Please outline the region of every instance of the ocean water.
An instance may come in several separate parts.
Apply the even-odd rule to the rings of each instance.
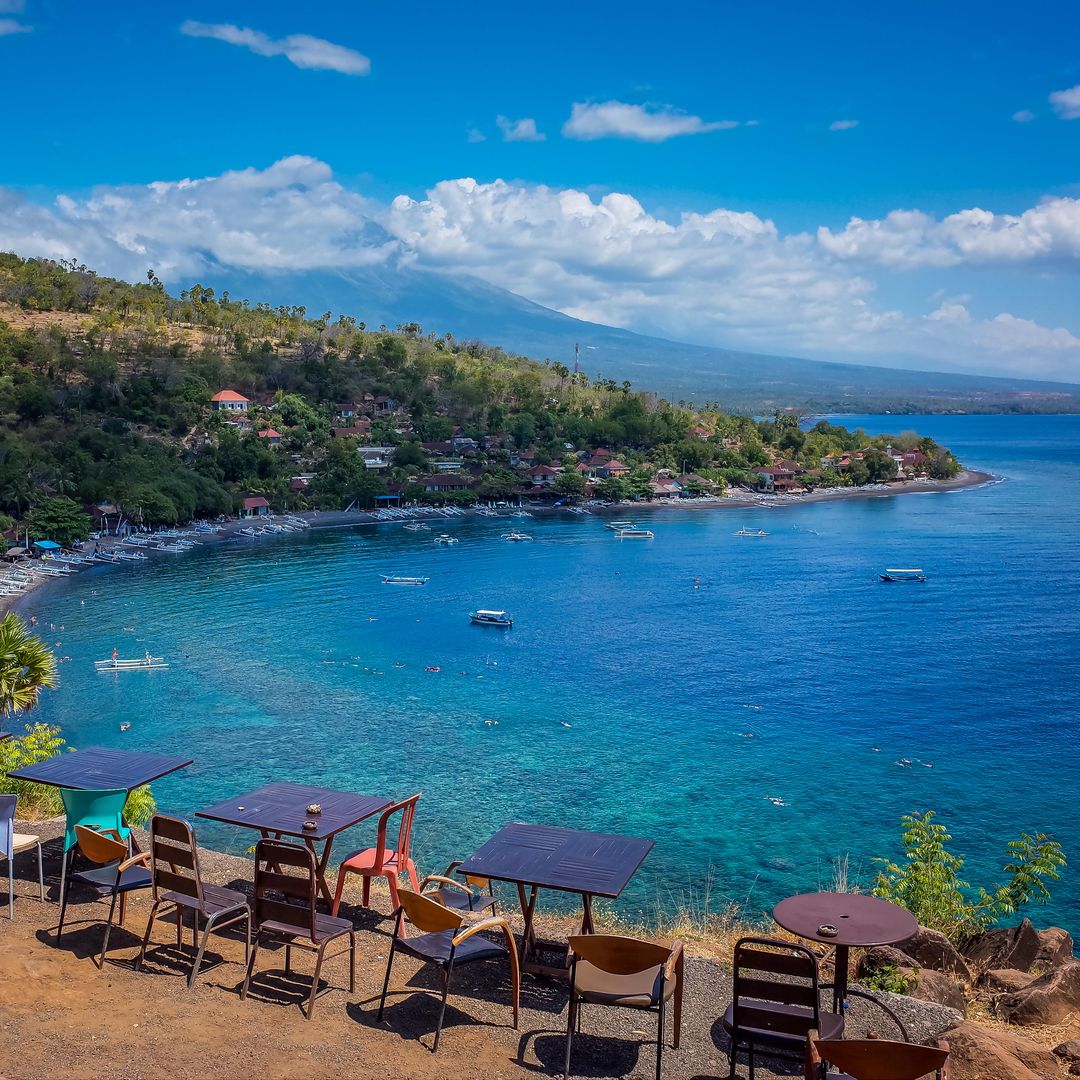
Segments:
[[[652,837],[657,845],[619,904],[631,915],[709,892],[715,905],[730,897],[755,914],[795,891],[828,886],[834,857],[849,855],[851,877],[871,880],[875,857],[897,855],[900,814],[933,808],[950,828],[975,883],[996,881],[1005,842],[1021,830],[1052,832],[1080,866],[1080,759],[1076,723],[1080,684],[1080,417],[867,417],[844,420],[874,432],[916,427],[953,447],[967,465],[1003,475],[1001,483],[955,493],[893,496],[749,511],[656,509],[638,515],[657,534],[654,542],[617,541],[598,518],[566,515],[523,522],[535,543],[504,543],[505,520],[449,522],[460,543],[446,549],[397,525],[332,530],[156,557],[141,566],[98,569],[40,591],[27,604],[65,657],[60,690],[46,695],[37,718],[61,725],[71,745],[103,744],[188,753],[196,764],[154,785],[161,808],[185,814],[273,779],[292,779],[395,797],[423,791],[414,845],[425,869],[469,853],[508,820],[525,820]],[[1068,868],[1041,920],[1080,930],[1080,884]],[[91,663],[113,650],[165,655],[168,671],[96,674]],[[242,853],[253,834],[205,821],[197,826],[204,842]],[[475,606],[508,608],[516,619],[510,632],[471,626],[466,613]],[[892,565],[925,567],[926,585],[884,585],[876,572]],[[430,574],[423,589],[385,588],[380,573]],[[732,536],[741,525],[769,531],[763,540]],[[371,822],[338,847],[367,845]]]

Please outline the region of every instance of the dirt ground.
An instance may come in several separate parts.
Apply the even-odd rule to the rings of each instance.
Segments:
[[[182,953],[176,949],[174,925],[159,924],[142,974],[131,967],[150,907],[145,895],[133,894],[124,930],[115,930],[104,971],[96,967],[107,904],[74,902],[86,894],[73,892],[68,927],[57,942],[59,842],[52,838],[46,845],[47,903],[38,903],[34,854],[17,856],[15,921],[0,912],[0,1077],[9,1080],[49,1077],[124,1077],[409,1078],[558,1076],[562,1069],[566,1014],[566,986],[529,975],[523,976],[521,1027],[512,1029],[507,965],[491,961],[456,971],[439,1053],[430,1052],[438,1006],[436,973],[403,955],[396,959],[384,1021],[375,1020],[391,929],[387,897],[373,896],[377,910],[342,907],[358,926],[357,988],[347,992],[347,956],[328,961],[322,972],[328,992],[318,999],[312,1021],[304,1021],[298,1005],[310,987],[311,956],[294,952],[294,974],[283,972],[283,951],[261,951],[258,972],[247,1001],[239,1000],[244,945],[238,936],[212,937],[206,965],[193,992],[185,989],[191,958],[190,930]],[[731,995],[728,975],[714,960],[688,959],[681,1049],[664,1051],[664,1076],[669,1079],[727,1077],[727,1044],[719,1019]],[[655,1016],[631,1011],[592,1007],[584,1011],[581,1036],[576,1040],[572,1075],[590,1078],[653,1077]],[[244,860],[207,852],[203,874],[221,884],[243,885],[251,866]],[[802,1075],[793,1064],[771,1073],[759,1060],[758,1077]],[[934,1020],[916,1016],[916,1036],[929,1034]],[[45,822],[34,831],[55,837],[57,825]],[[866,1024],[853,1014],[848,1021],[853,1034]],[[745,1058],[740,1059],[739,1076],[747,1076]]]

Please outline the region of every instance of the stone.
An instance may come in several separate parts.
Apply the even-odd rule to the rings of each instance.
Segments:
[[[1060,1044],[1052,1049],[1053,1054],[1065,1062],[1074,1063],[1080,1063],[1080,1040],[1071,1040]]]
[[[1036,1043],[1013,1032],[987,1028],[968,1020],[963,1020],[943,1032],[941,1037],[948,1042],[950,1051],[949,1069],[952,1080],[1044,1080],[1061,1075],[1061,1063],[1052,1053]]]
[[[1053,1025],[1059,1023],[1070,1013],[1080,1008],[1080,961],[1071,961],[1037,978],[1022,990],[999,997],[994,1004],[996,1016],[1010,1023],[1021,1025]]]
[[[962,981],[970,981],[971,973],[964,959],[948,938],[942,932],[920,926],[915,935],[899,945],[901,951],[914,959],[919,967],[958,976]]]
[[[913,958],[900,950],[889,946],[877,946],[869,949],[859,957],[856,969],[856,977],[860,979],[870,978],[887,968],[902,969],[912,969],[918,966]]]
[[[919,1000],[930,1001],[953,1009],[965,1016],[967,1004],[961,985],[945,974],[924,968],[912,972],[916,983],[908,991],[908,995]]]
[[[1033,966],[1037,969],[1045,969],[1063,964],[1075,959],[1073,938],[1068,932],[1058,927],[1051,927],[1045,930],[1036,932],[1039,940],[1039,948]]]
[[[1025,988],[1038,977],[1015,969],[993,969],[980,976],[977,983],[978,988],[993,993],[1014,993]]]
[[[981,971],[1008,968],[1028,972],[1039,954],[1041,943],[1038,935],[1030,921],[1025,918],[1019,926],[993,929],[978,935],[965,944],[962,952],[969,965]]]
[[[1069,1069],[1069,1075],[1075,1075],[1080,1076],[1080,1063],[1073,1063]]]

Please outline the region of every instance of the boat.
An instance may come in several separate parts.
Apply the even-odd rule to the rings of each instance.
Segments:
[[[383,584],[389,585],[412,586],[422,586],[428,582],[429,577],[416,577],[396,575],[382,575]]]
[[[619,528],[614,533],[615,538],[624,539],[654,539],[654,533],[650,530],[635,528]]]
[[[163,669],[169,666],[163,657],[152,657],[148,651],[144,657],[135,659],[123,659],[115,656],[106,660],[94,661],[96,671],[131,670],[154,670]]]
[[[406,531],[418,532],[421,531],[430,531],[430,526],[424,523],[418,522],[412,522],[403,526]]]
[[[473,624],[508,628],[512,626],[512,618],[506,611],[479,609],[468,614]]]
[[[764,530],[758,529],[749,529],[744,527],[734,533],[733,535],[743,537],[766,537],[770,534]]]
[[[446,533],[437,535],[434,539],[435,542],[439,544],[448,545],[458,543],[458,539]]]
[[[926,582],[926,576],[922,568],[887,568],[884,572],[879,575],[880,579],[885,582]]]
[[[503,540],[511,542],[521,542],[532,541],[532,537],[519,531],[513,531],[502,535]]]
[[[610,530],[619,531],[625,529],[632,529],[636,528],[636,523],[631,521],[614,521],[607,523],[605,527]]]

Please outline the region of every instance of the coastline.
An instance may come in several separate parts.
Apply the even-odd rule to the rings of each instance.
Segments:
[[[770,509],[794,507],[812,503],[849,499],[886,498],[908,494],[942,494],[972,489],[1003,481],[1003,477],[987,472],[964,469],[958,477],[948,481],[909,481],[786,495],[743,492],[725,497],[706,497],[665,502],[643,502],[625,501],[587,509],[588,515],[600,517],[632,510],[635,514],[680,511]],[[200,544],[208,546],[237,541],[242,529],[262,523],[276,523],[289,517],[306,520],[311,529],[348,528],[369,525],[391,524],[402,519],[379,518],[376,511],[305,511],[284,515],[272,515],[262,519],[232,521],[224,525],[216,533],[200,536]],[[37,578],[19,595],[0,596],[0,614],[21,610],[41,586],[54,580],[69,580],[78,577],[78,572],[69,578]],[[532,516],[547,517],[571,512],[567,507],[528,505],[527,509]],[[422,522],[449,521],[433,507],[429,512],[417,511],[408,520]],[[120,542],[111,537],[99,541],[99,547],[107,551],[120,546]],[[471,508],[462,508],[463,513],[456,518],[477,519],[483,516]],[[495,513],[497,518],[506,521],[513,509]]]

